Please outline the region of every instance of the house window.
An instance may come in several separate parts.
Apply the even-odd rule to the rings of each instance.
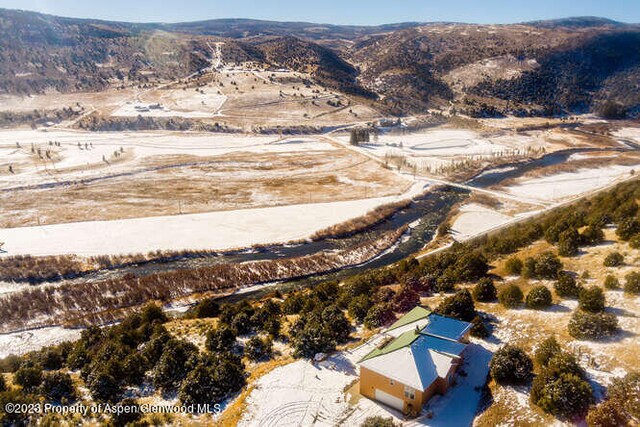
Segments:
[[[411,400],[415,399],[415,393],[413,389],[405,386],[404,393],[405,398],[411,399]]]

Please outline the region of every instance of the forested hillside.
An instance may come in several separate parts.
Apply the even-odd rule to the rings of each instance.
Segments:
[[[429,108],[450,109],[474,116],[543,115],[597,111],[612,103],[617,116],[636,115],[640,102],[640,27],[597,18],[574,18],[509,25],[478,25],[443,23],[425,24],[408,23],[374,27],[340,26],[246,20],[218,20],[173,24],[137,24],[63,18],[29,12],[0,9],[0,93],[17,94],[84,91],[96,91],[129,85],[147,85],[181,78],[208,67],[214,55],[213,43],[223,41],[222,60],[226,63],[251,63],[264,67],[288,68],[308,74],[309,78],[331,89],[376,100],[383,111],[399,115],[422,113]]]

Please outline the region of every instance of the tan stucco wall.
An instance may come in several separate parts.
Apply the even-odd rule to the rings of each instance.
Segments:
[[[437,381],[431,387],[424,391],[414,389],[414,399],[407,398],[404,394],[405,388],[405,384],[395,381],[393,385],[389,378],[360,366],[360,394],[375,401],[375,390],[378,389],[401,399],[404,401],[403,412],[407,413],[413,411],[419,411],[427,400],[433,395],[437,386]]]
[[[404,396],[405,385],[395,380],[393,385],[389,378],[385,376],[372,371],[364,367],[360,366],[360,394],[375,401],[375,389],[381,390],[404,401],[403,413],[408,413],[414,411],[419,412],[421,409],[434,394],[445,394],[449,387],[449,380],[455,373],[458,367],[463,363],[461,359],[459,364],[451,366],[446,378],[439,378],[435,381],[424,391],[414,389],[414,393],[415,399],[411,400]]]

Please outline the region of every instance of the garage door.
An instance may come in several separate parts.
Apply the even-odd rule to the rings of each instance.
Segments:
[[[375,399],[386,405],[399,410],[402,411],[404,404],[403,400],[390,394],[378,389],[375,389]]]

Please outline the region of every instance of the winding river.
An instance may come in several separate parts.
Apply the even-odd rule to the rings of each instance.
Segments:
[[[370,268],[377,268],[394,263],[417,252],[432,239],[438,226],[446,217],[453,206],[470,194],[467,190],[445,186],[435,187],[424,194],[413,199],[412,203],[385,219],[364,230],[348,236],[293,244],[279,244],[241,251],[186,255],[135,264],[118,266],[108,269],[83,273],[71,278],[65,278],[65,283],[83,283],[119,277],[129,274],[140,276],[167,271],[204,267],[224,263],[238,263],[286,258],[300,257],[324,251],[331,251],[349,248],[368,240],[374,240],[389,231],[405,226],[409,226],[408,230],[398,243],[372,260],[364,264],[345,268],[337,272],[316,275],[302,279],[295,279],[269,286],[269,293],[273,290],[312,285],[320,281],[344,278]],[[550,153],[532,161],[509,164],[486,170],[466,182],[469,186],[483,188],[495,185],[505,180],[515,178],[535,169],[565,163],[573,154],[601,151],[629,151],[632,147],[603,149],[595,148],[574,148]],[[244,291],[223,299],[234,300],[264,293],[263,286],[254,290]]]
[[[243,289],[231,295],[220,298],[221,302],[233,302],[248,298],[253,299],[278,290],[283,291],[311,286],[321,281],[343,279],[368,269],[382,267],[396,262],[417,252],[433,238],[438,226],[447,216],[454,205],[469,195],[468,190],[444,186],[439,186],[416,198],[409,205],[367,229],[344,237],[313,241],[290,245],[274,245],[254,250],[187,256],[118,267],[110,270],[103,270],[64,280],[65,283],[75,283],[79,284],[122,276],[126,274],[142,276],[158,272],[202,267],[223,263],[238,263],[309,255],[322,251],[330,251],[348,248],[368,240],[375,239],[387,232],[408,225],[407,231],[396,244],[366,263],[323,274],[264,285],[258,285]],[[547,154],[535,160],[523,163],[516,163],[486,170],[465,183],[470,186],[484,188],[522,175],[534,169],[564,163],[574,154],[598,151],[625,151],[637,149],[626,145],[625,148],[604,149],[584,148],[569,149]],[[0,334],[9,337],[15,334]],[[43,333],[48,333],[46,328]]]

